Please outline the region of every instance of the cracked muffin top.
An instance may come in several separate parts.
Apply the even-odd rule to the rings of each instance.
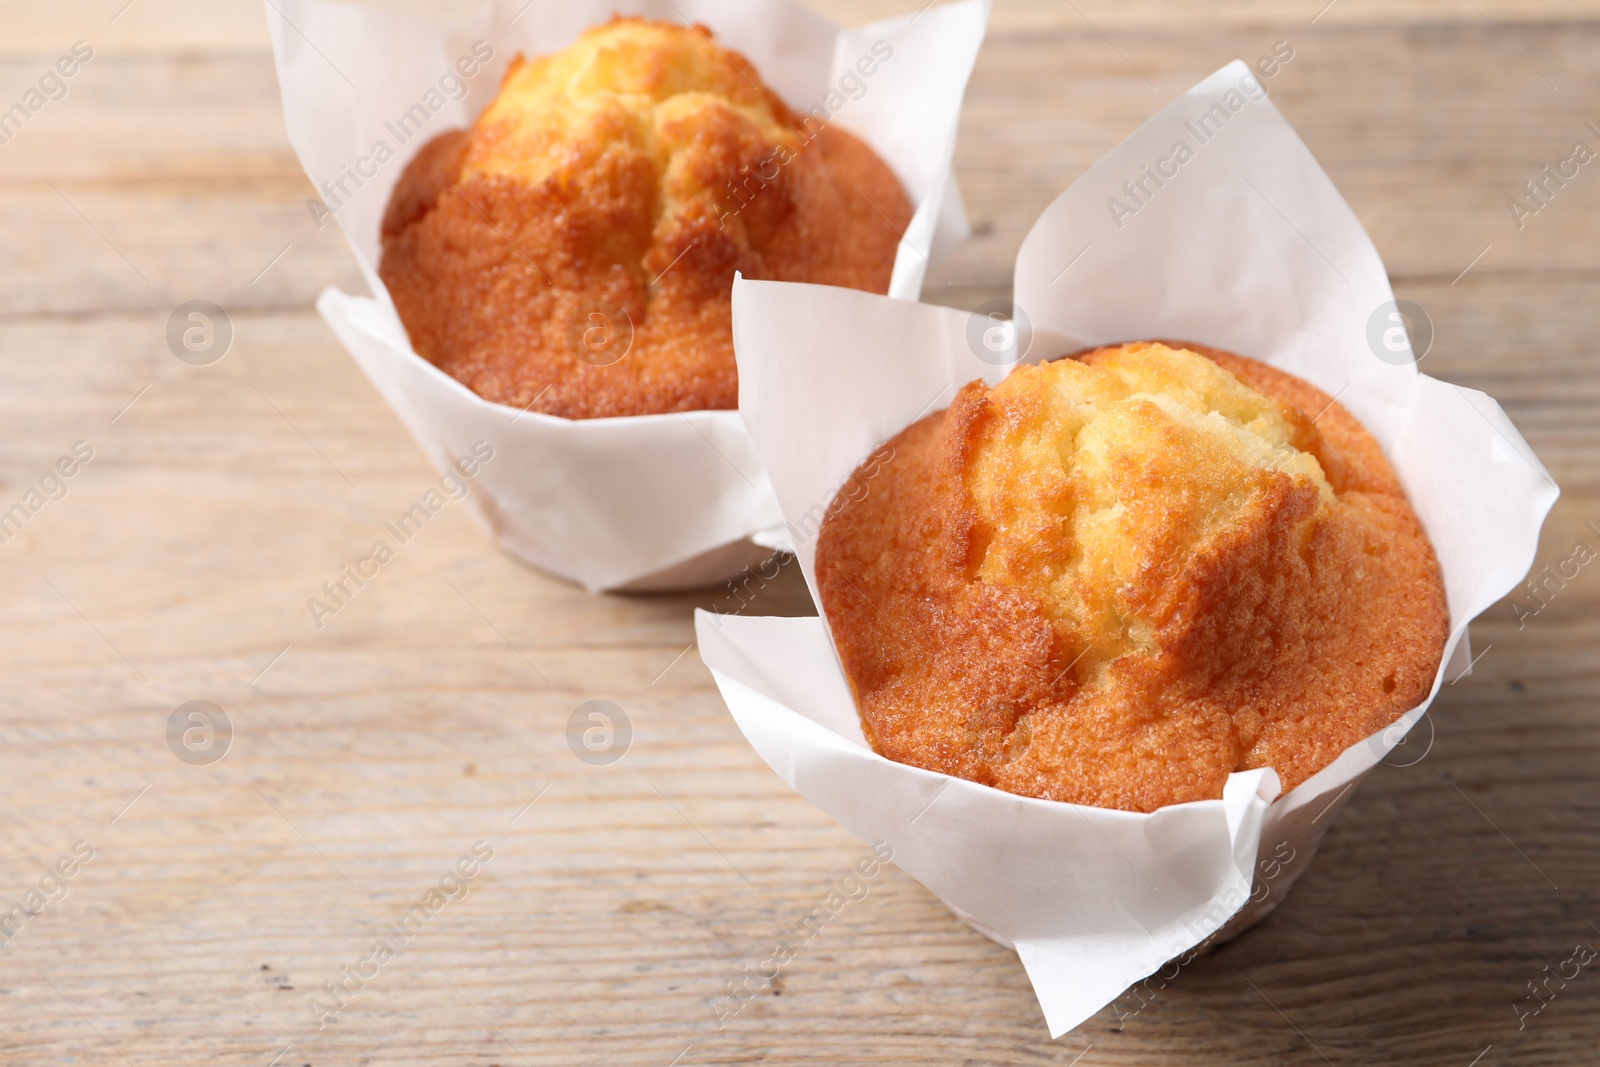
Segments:
[[[1145,342],[1106,348],[1015,371],[995,388],[969,383],[951,406],[912,425],[890,441],[893,458],[859,470],[822,526],[815,565],[821,599],[870,744],[888,758],[1035,797],[1147,812],[1168,804],[1219,798],[1230,772],[1271,765],[1287,791],[1427,698],[1442,655],[1449,621],[1441,574],[1431,545],[1377,443],[1347,411],[1313,385],[1253,360],[1195,344]]]
[[[814,116],[792,113],[743,56],[717,45],[708,29],[618,17],[549,57],[513,60],[496,98],[469,129],[449,132],[427,144],[405,169],[385,213],[380,273],[417,352],[489,401],[572,419],[737,407],[737,382],[731,334],[731,284],[736,271],[750,278],[818,283],[887,292],[900,236],[913,214],[904,191],[886,164],[862,142]]]

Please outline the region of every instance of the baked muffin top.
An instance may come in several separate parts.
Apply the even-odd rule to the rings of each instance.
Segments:
[[[731,336],[731,284],[736,270],[751,278],[811,282],[887,292],[900,235],[912,216],[907,196],[888,167],[862,142],[812,116],[796,116],[743,56],[717,45],[708,29],[618,17],[555,55],[513,62],[497,96],[469,130],[452,131],[427,145],[404,171],[385,214],[380,272],[417,352],[489,400],[573,419],[737,407],[737,383]]]
[[[1130,343],[1015,371],[993,389],[971,382],[949,408],[909,427],[889,443],[892,459],[858,471],[821,528],[815,569],[822,601],[870,743],[889,758],[1035,797],[1147,812],[1164,805],[1219,797],[1231,771],[1274,766],[1287,791],[1427,697],[1448,634],[1448,610],[1434,551],[1375,441],[1345,409],[1310,384],[1260,363],[1196,344]]]

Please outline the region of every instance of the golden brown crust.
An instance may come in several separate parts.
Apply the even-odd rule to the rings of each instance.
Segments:
[[[709,30],[618,17],[554,56],[512,63],[498,96],[470,130],[447,133],[424,148],[403,173],[384,220],[381,274],[417,352],[489,400],[573,419],[737,407],[737,383],[731,335],[731,283],[736,270],[750,278],[810,282],[887,292],[900,235],[911,218],[911,207],[895,176],[873,151],[848,133],[793,114],[762,82],[748,60],[711,42]],[[633,337],[625,355],[613,362],[630,325]]]
[[[1198,345],[1133,343],[1017,371],[993,390],[974,381],[946,411],[921,420],[888,443],[894,458],[830,514],[819,535],[817,573],[821,599],[872,745],[890,758],[1031,796],[1139,811],[1220,796],[1229,772],[1272,765],[1287,791],[1427,697],[1449,629],[1442,579],[1430,544],[1377,444],[1345,409],[1312,385],[1252,360]]]

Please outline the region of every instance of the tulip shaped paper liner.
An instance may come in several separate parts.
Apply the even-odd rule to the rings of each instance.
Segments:
[[[330,215],[345,232],[375,299],[326,290],[318,310],[440,470],[482,438],[497,448],[497,458],[478,475],[468,504],[506,551],[592,590],[684,588],[727,580],[768,553],[750,538],[782,527],[769,482],[736,411],[713,411],[574,421],[486,402],[415,353],[378,273],[381,220],[394,185],[415,151],[443,131],[467,126],[490,101],[512,56],[552,53],[616,13],[709,25],[722,45],[742,52],[796,111],[822,113],[872,146],[904,184],[915,211],[895,260],[890,296],[916,300],[928,263],[967,236],[967,224],[950,168],[963,93],[987,24],[989,0],[967,0],[854,30],[843,31],[792,0],[569,0],[531,5],[525,0],[496,0],[462,23],[449,24],[322,0],[266,0],[290,139],[324,201],[308,204],[321,226]]]
[[[1392,295],[1381,261],[1350,209],[1242,63],[1216,72],[1140,128],[1052,203],[1023,244],[1016,273],[1017,304],[1034,324],[1027,360],[1053,357],[1086,346],[1155,336],[1191,340],[1255,356],[1316,383],[1361,418],[1384,448],[1435,546],[1445,579],[1453,630],[1435,686],[1467,669],[1466,623],[1501,597],[1526,572],[1557,489],[1500,408],[1487,396],[1421,376],[1412,361],[1379,359],[1367,342],[1367,323]],[[742,731],[781,777],[863,840],[892,844],[895,861],[983,932],[1017,949],[1055,1037],[1081,1024],[1137,981],[1222,931],[1225,936],[1276,907],[1349,792],[1426,711],[1421,705],[1284,796],[1271,769],[1234,773],[1219,800],[1180,804],[1145,815],[1027,798],[883,759],[868,747],[824,620],[717,616],[697,616],[700,649]],[[742,414],[771,479],[814,598],[814,538],[835,492],[877,447],[975,378],[997,381],[1010,369],[976,357],[968,313],[819,287],[740,280],[733,293]],[[1133,201],[1124,182],[1139,182],[1147,166],[1170,172]]]

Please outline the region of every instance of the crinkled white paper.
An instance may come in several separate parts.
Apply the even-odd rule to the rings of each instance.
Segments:
[[[842,30],[790,0],[497,0],[461,23],[450,24],[321,0],[266,0],[289,136],[303,164],[350,241],[375,299],[327,290],[317,308],[441,471],[461,448],[488,435],[499,453],[470,499],[477,517],[508,552],[593,590],[686,588],[726,580],[767,553],[750,538],[782,526],[770,485],[735,411],[572,421],[510,408],[483,400],[416,355],[377,272],[381,220],[391,192],[410,157],[435,135],[468,125],[492,98],[512,56],[550,54],[615,13],[708,24],[723,44],[746,55],[790,105],[804,111],[823,105],[838,125],[865,139],[895,171],[917,210],[898,250],[890,296],[916,300],[929,262],[965,237],[968,229],[950,164],[965,86],[987,25],[988,0],[967,0],[854,30]],[[867,76],[854,69],[880,40],[894,51]],[[482,65],[469,61],[481,41],[493,56]],[[427,112],[420,132],[398,121]]]
[[[1529,567],[1556,487],[1493,399],[1420,375],[1408,356],[1377,358],[1367,340],[1368,322],[1393,293],[1373,245],[1320,166],[1239,62],[1204,80],[1115,148],[1048,208],[1021,248],[1016,270],[1016,300],[1036,331],[1027,359],[1049,358],[1084,346],[1155,337],[1193,340],[1254,356],[1318,384],[1365,422],[1394,464],[1439,554],[1453,620],[1449,648],[1435,686],[1466,668],[1466,623],[1512,588]],[[824,620],[722,617],[701,612],[696,620],[700,647],[736,720],[757,751],[796,789],[864,840],[892,843],[896,862],[982,931],[1017,948],[1054,1037],[1077,1027],[1138,980],[1229,926],[1235,930],[1275,907],[1356,784],[1425,712],[1425,703],[1285,796],[1268,769],[1232,774],[1223,798],[1139,814],[1026,798],[883,759],[868,748]],[[976,378],[998,380],[1010,369],[976,358],[965,313],[821,287],[739,281],[733,293],[742,414],[771,479],[812,594],[815,536],[822,514],[840,485],[877,446]],[[1186,137],[1194,151],[1161,186],[1149,180],[1131,215],[1108,206],[1147,165],[1156,166]],[[1201,145],[1186,124],[1220,106],[1215,135]]]

